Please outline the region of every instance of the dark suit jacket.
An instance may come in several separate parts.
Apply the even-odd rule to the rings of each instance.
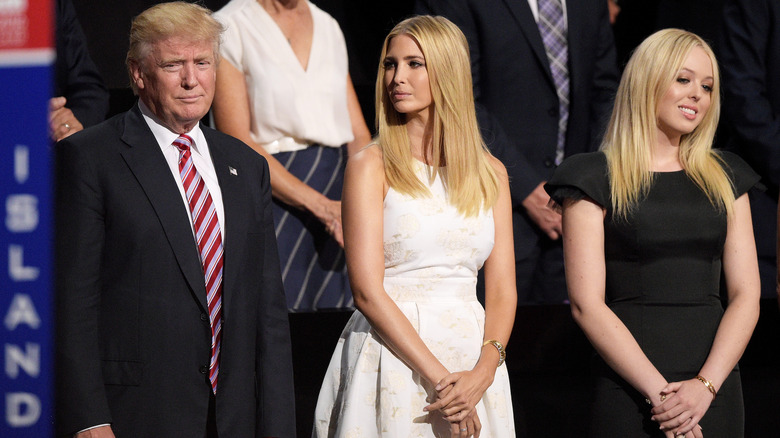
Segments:
[[[210,327],[208,322],[204,276],[185,206],[162,152],[136,105],[132,110],[57,143],[57,342],[56,347],[58,432],[65,434],[110,421],[118,437],[202,437],[205,432],[210,389],[206,375],[210,356]],[[224,203],[223,331],[216,415],[220,437],[279,436],[295,436],[294,403],[289,329],[273,225],[268,167],[266,161],[238,140],[202,126],[216,170]]]
[[[515,253],[518,259],[524,258],[538,239],[538,230],[525,214],[520,204],[541,182],[550,178],[553,172],[558,129],[558,99],[542,39],[527,0],[417,0],[416,12],[445,16],[461,28],[469,43],[475,98],[488,112],[490,116],[480,115],[480,123],[483,129],[492,117],[506,134],[509,144],[501,144],[502,133],[485,134],[487,144],[507,167],[510,175],[514,214]],[[570,88],[570,104],[565,156],[597,149],[603,133],[603,127],[610,113],[618,80],[614,41],[608,19],[607,3],[603,0],[567,1]]]
[[[764,183],[769,183],[776,192],[780,182],[780,81],[780,3],[773,0],[735,0],[726,2],[724,13],[725,30],[720,41],[720,61],[722,65],[724,94],[723,113],[734,134],[735,145],[748,163],[762,175]]]
[[[723,12],[724,29],[719,42],[719,55],[723,79],[723,116],[731,134],[727,146],[743,157],[762,177],[762,181],[767,187],[766,193],[751,191],[751,204],[755,231],[757,251],[760,259],[767,259],[768,265],[761,261],[762,279],[762,296],[766,298],[775,296],[775,282],[769,266],[776,257],[777,210],[778,188],[780,184],[780,81],[780,2],[773,0],[726,0]]]
[[[66,106],[82,124],[85,128],[96,125],[104,120],[109,107],[109,93],[104,84],[100,74],[89,54],[86,39],[71,0],[57,0],[56,23],[56,75],[54,96],[63,96],[67,98]]]

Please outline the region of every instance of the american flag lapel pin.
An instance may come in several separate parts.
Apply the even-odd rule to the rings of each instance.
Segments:
[[[237,176],[238,174],[237,170],[233,167],[228,165],[230,174]]]

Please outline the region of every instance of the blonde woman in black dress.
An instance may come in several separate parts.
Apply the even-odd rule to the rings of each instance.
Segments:
[[[546,189],[562,208],[566,273],[573,315],[601,357],[596,361],[590,436],[623,437],[742,437],[744,418],[738,361],[748,343],[759,314],[759,277],[747,191],[757,183],[759,177],[736,155],[711,149],[719,114],[719,77],[715,58],[709,46],[695,34],[669,28],[652,35],[639,46],[626,67],[616,98],[615,108],[600,152],[572,156],[559,167]],[[724,275],[727,301],[724,312],[720,292],[721,270]]]

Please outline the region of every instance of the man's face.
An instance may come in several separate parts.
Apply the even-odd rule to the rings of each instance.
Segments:
[[[209,41],[194,41],[179,37],[172,37],[152,44],[149,53],[142,62],[131,66],[132,75],[141,99],[149,108],[168,128],[177,133],[184,133],[192,129],[210,108],[214,95],[216,75],[216,60],[213,44]]]

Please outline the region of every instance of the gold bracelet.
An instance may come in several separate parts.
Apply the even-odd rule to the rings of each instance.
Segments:
[[[498,350],[499,354],[499,361],[496,367],[500,367],[504,362],[506,358],[506,353],[505,348],[499,341],[495,340],[487,340],[481,345],[484,346],[490,344],[494,346]]]
[[[696,378],[697,379],[703,383],[711,393],[712,395],[713,400],[714,400],[717,394],[717,392],[712,382],[700,375],[697,375]]]

